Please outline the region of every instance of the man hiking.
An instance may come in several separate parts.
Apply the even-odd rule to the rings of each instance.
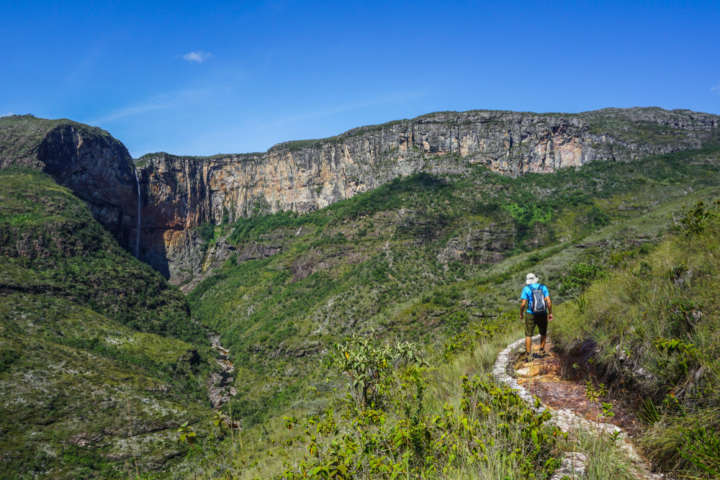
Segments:
[[[526,353],[528,361],[532,359],[532,338],[536,324],[541,335],[540,350],[540,356],[544,356],[546,342],[548,321],[553,319],[552,310],[552,305],[548,290],[546,286],[539,283],[539,279],[532,273],[528,273],[526,277],[526,286],[522,289],[521,298],[520,319],[525,321],[525,339]]]

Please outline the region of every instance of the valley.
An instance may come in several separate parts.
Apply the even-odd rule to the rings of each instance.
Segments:
[[[352,130],[331,138],[279,144],[264,153],[188,157],[159,153],[132,159],[123,145],[104,131],[73,122],[21,116],[0,118],[0,378],[2,475],[20,478],[467,478],[550,478],[566,452],[581,452],[590,459],[587,478],[633,478],[630,460],[611,436],[565,435],[490,375],[498,352],[522,335],[516,303],[525,273],[533,270],[549,288],[558,313],[551,332],[559,356],[577,367],[575,375],[607,386],[606,403],[622,397],[641,421],[636,442],[656,467],[680,478],[713,478],[720,461],[713,450],[718,424],[717,301],[703,292],[713,291],[720,178],[720,116],[680,110],[639,108],[560,114],[479,111],[445,112]]]

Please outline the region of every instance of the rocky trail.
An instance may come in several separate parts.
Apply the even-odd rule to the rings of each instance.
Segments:
[[[542,404],[535,410],[540,411],[549,410],[552,415],[551,422],[565,432],[571,433],[580,430],[588,431],[599,435],[604,434],[615,436],[623,449],[632,461],[636,477],[643,480],[659,480],[665,478],[662,474],[652,473],[648,462],[641,457],[631,442],[629,433],[636,431],[636,421],[632,414],[616,405],[604,404],[596,397],[603,396],[585,384],[562,378],[561,360],[552,350],[552,346],[548,342],[547,349],[548,353],[542,358],[535,357],[529,362],[520,360],[520,353],[524,351],[524,337],[512,343],[498,355],[493,371],[493,375],[497,381],[514,389],[522,399],[534,407],[536,396]],[[563,459],[562,464],[551,480],[557,480],[567,477],[578,480],[584,477],[588,459],[584,454],[577,452],[568,452]],[[539,342],[539,336],[535,336],[534,343]]]

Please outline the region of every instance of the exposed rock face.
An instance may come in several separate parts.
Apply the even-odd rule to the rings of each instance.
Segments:
[[[487,226],[470,229],[462,235],[451,239],[438,256],[438,261],[446,264],[451,261],[461,261],[478,264],[485,263],[495,263],[501,261],[509,250],[515,247],[515,230],[513,225],[503,225],[491,224]]]
[[[495,111],[441,112],[382,125],[358,128],[329,139],[282,143],[263,153],[206,157],[183,157],[162,153],[146,155],[137,161],[142,194],[141,257],[175,283],[185,284],[227,256],[229,248],[202,248],[202,241],[195,228],[204,223],[220,224],[256,214],[287,210],[307,212],[375,188],[395,178],[420,172],[441,173],[464,173],[477,164],[503,174],[515,176],[531,172],[549,172],[598,160],[629,161],[648,155],[698,148],[719,132],[720,116],[687,111],[638,108],[634,109],[608,109],[578,114],[541,114]],[[124,146],[104,131],[65,120],[49,121],[28,116],[0,118],[0,168],[15,165],[44,169],[90,204],[94,215],[128,248],[135,234],[137,197],[132,162]],[[463,243],[473,247],[482,246],[489,260],[502,245],[491,245],[481,232],[474,232]],[[448,261],[463,255],[459,243],[443,253]]]
[[[377,187],[395,178],[423,171],[435,173],[461,173],[476,165],[483,165],[494,171],[513,176],[531,172],[551,172],[563,167],[575,167],[597,160],[630,161],[644,156],[701,147],[720,125],[720,117],[701,113],[646,108],[626,110],[609,109],[579,114],[539,114],[495,111],[443,112],[377,126],[357,128],[333,138],[280,144],[261,154],[221,155],[210,157],[182,157],[162,153],[145,155],[138,163],[142,166],[143,202],[143,244],[145,258],[174,282],[184,283],[202,271],[204,261],[199,238],[192,229],[205,221],[217,224],[253,214],[286,210],[307,212]],[[484,238],[472,238],[469,243],[484,242]],[[448,259],[457,255],[448,251]]]
[[[65,120],[52,121],[26,116],[6,117],[0,125],[0,168],[21,167],[40,169],[48,173],[60,184],[69,188],[89,205],[95,218],[124,245],[128,246],[128,240],[134,236],[137,199],[132,160],[125,146],[103,130]]]
[[[128,236],[134,231],[136,214],[133,209],[137,204],[137,194],[133,187],[134,177],[132,160],[124,145],[110,136],[89,134],[72,125],[63,125],[51,130],[39,146],[38,158],[44,165],[44,170],[55,178],[59,183],[68,187],[79,197],[88,203],[96,219],[114,234],[123,244],[128,245]]]

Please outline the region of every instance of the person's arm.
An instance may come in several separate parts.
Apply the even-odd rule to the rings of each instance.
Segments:
[[[548,288],[544,285],[541,286],[544,296],[547,312],[548,316],[548,320],[552,320],[553,317],[552,312],[552,301],[551,301]]]
[[[552,308],[552,302],[549,296],[547,296],[545,297],[546,307],[547,305],[548,319],[549,321],[553,319]]]
[[[522,321],[524,318],[524,314],[528,305],[529,297],[526,286],[524,287],[521,293],[520,319]]]

